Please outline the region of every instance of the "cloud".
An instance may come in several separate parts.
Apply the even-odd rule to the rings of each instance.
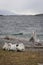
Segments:
[[[34,14],[39,13],[43,13],[43,0],[0,0],[0,9],[4,9],[7,10],[18,13],[19,14]]]

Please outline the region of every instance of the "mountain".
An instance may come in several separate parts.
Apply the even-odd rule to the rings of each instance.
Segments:
[[[15,13],[5,10],[0,10],[0,15],[17,15]]]
[[[43,16],[43,14],[37,14],[34,16]]]

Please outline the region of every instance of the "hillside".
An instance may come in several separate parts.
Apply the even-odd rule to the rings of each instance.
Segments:
[[[34,16],[43,16],[43,14],[37,14]]]

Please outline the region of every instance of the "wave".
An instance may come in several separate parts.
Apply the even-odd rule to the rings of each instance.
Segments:
[[[0,36],[5,36],[3,35],[8,36],[6,35],[10,36],[8,35],[19,36],[30,37],[31,37],[32,34],[31,33],[27,33],[21,32],[19,33],[15,33],[11,34],[7,33],[2,34],[4,33],[1,34],[0,32]],[[42,33],[38,33],[37,36],[39,37],[43,37],[43,34]]]
[[[5,33],[4,34],[0,34],[1,35],[23,35],[23,33],[17,33],[13,34]]]
[[[23,35],[23,33],[17,33],[15,34],[11,34],[14,35]]]

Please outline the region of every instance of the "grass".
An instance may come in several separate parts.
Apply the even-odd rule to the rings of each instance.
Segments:
[[[0,65],[38,65],[38,63],[43,63],[43,52],[34,52],[30,51],[20,52],[8,51],[0,50]]]

